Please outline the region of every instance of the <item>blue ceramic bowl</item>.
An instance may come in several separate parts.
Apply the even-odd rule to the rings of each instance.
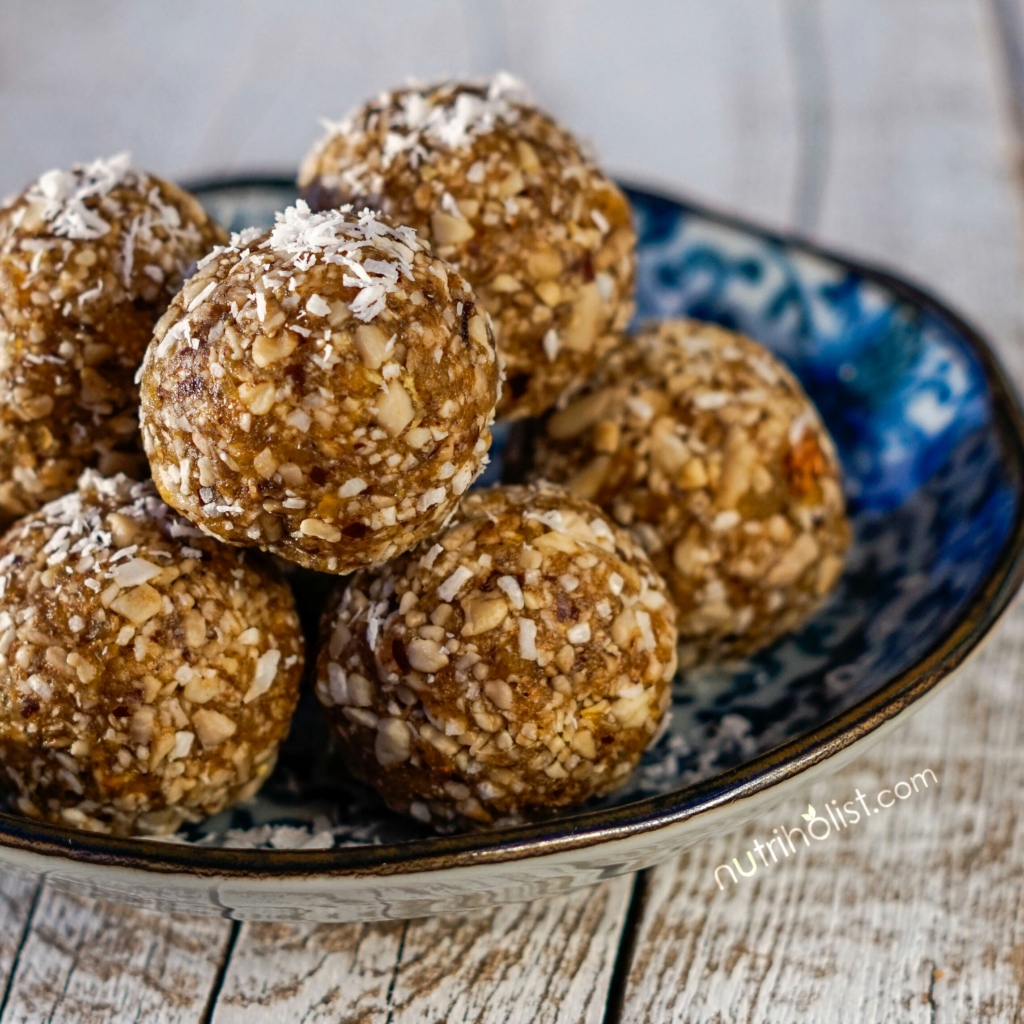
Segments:
[[[1019,403],[990,349],[977,333],[935,299],[887,273],[684,202],[628,188],[639,232],[637,320],[690,315],[738,329],[768,346],[791,367],[817,405],[838,446],[855,538],[841,583],[831,599],[804,628],[742,663],[692,672],[676,680],[671,723],[626,787],[610,798],[542,825],[442,838],[388,812],[372,794],[342,780],[326,749],[326,738],[313,708],[302,707],[275,776],[255,801],[190,830],[181,845],[94,837],[0,813],[0,864],[6,850],[101,869],[227,878],[244,887],[270,875],[321,880],[324,887],[370,874],[380,895],[383,878],[399,874],[448,879],[471,864],[488,863],[498,872],[486,886],[491,898],[502,899],[501,865],[590,850],[577,862],[598,877],[640,866],[682,844],[666,837],[716,808],[743,803],[852,747],[915,703],[958,666],[989,630],[1019,585],[1022,576],[1024,431]],[[198,185],[197,193],[215,216],[232,229],[265,223],[295,196],[288,181],[255,178]],[[391,895],[347,917],[426,912]],[[320,579],[300,588],[312,618],[324,589]],[[632,840],[634,854],[602,857],[601,849]],[[498,429],[491,482],[501,474],[503,431]]]

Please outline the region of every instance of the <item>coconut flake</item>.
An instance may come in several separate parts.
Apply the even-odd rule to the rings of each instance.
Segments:
[[[440,487],[432,488],[421,494],[417,501],[416,506],[418,511],[425,511],[441,503],[448,496],[445,487],[441,486]]]
[[[272,649],[267,651],[257,659],[251,686],[242,700],[247,704],[257,699],[269,690],[276,676],[281,656],[280,650]]]
[[[525,659],[533,661],[537,659],[536,636],[537,629],[535,620],[524,617],[518,618],[520,656]]]
[[[492,79],[465,83],[450,83],[437,87],[413,85],[399,93],[383,93],[379,99],[380,106],[387,110],[387,129],[381,149],[381,166],[386,170],[400,154],[407,153],[413,166],[427,157],[430,149],[439,146],[456,150],[469,148],[474,139],[491,132],[499,122],[514,124],[519,118],[519,105],[531,105],[533,100],[524,84],[509,72],[499,71]],[[356,129],[355,120],[358,111],[338,122],[322,121],[327,133],[316,148],[321,152],[336,137],[350,135]],[[363,165],[349,169],[344,176],[349,185],[356,185],[371,168]]]
[[[497,581],[497,585],[506,595],[514,610],[521,610],[524,608],[524,598],[522,590],[519,583],[514,576],[506,575],[501,577]]]
[[[431,569],[437,557],[441,554],[444,549],[441,545],[435,543],[425,555],[421,559],[421,565],[425,568]]]
[[[340,497],[345,498],[352,497],[361,493],[366,489],[368,485],[363,479],[356,477],[348,480],[340,487],[338,492]]]
[[[554,362],[558,355],[560,348],[560,340],[557,332],[554,328],[550,328],[543,336],[542,347],[549,362]]]
[[[569,642],[573,644],[581,644],[589,641],[591,637],[591,629],[589,623],[583,622],[575,625],[568,629],[566,635]]]
[[[449,602],[454,599],[464,584],[473,576],[473,572],[465,566],[458,566],[453,572],[437,589],[437,595],[443,602]]]

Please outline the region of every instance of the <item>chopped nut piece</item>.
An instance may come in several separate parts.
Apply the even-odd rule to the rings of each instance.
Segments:
[[[393,381],[385,387],[384,397],[378,400],[375,415],[376,420],[390,437],[396,437],[401,434],[415,416],[415,410],[408,393],[398,381]]]
[[[160,612],[162,605],[162,599],[159,593],[146,583],[120,594],[111,604],[111,608],[119,614],[123,615],[136,625],[141,625]]]
[[[463,602],[464,622],[461,631],[462,637],[470,637],[485,633],[500,626],[508,616],[508,606],[503,598],[495,596],[471,599]]]
[[[243,385],[239,390],[239,396],[243,405],[253,413],[257,415],[264,415],[272,409],[275,400],[276,388],[272,382],[264,382],[256,385]]]
[[[111,571],[112,578],[122,587],[128,587],[137,586],[148,582],[161,574],[163,570],[158,566],[146,559],[137,557],[119,564]]]
[[[182,693],[185,698],[193,703],[202,705],[216,697],[221,692],[221,685],[219,679],[215,676],[209,678],[196,675],[188,681],[182,689]]]
[[[410,665],[417,671],[432,673],[436,672],[448,665],[449,658],[446,652],[436,641],[417,638],[409,642],[407,649],[407,654]]]
[[[253,460],[253,467],[261,478],[268,480],[273,477],[278,468],[278,463],[271,449],[268,447],[262,450]]]
[[[569,321],[561,335],[562,340],[565,346],[575,352],[588,352],[594,347],[600,328],[601,302],[596,283],[591,282],[582,286],[574,303]]]
[[[591,760],[597,759],[597,749],[593,735],[589,730],[581,729],[574,734],[571,742],[571,746],[574,751],[582,757]]]
[[[434,243],[439,246],[446,246],[459,245],[467,241],[474,236],[474,228],[467,220],[436,210],[431,217],[431,232]]]
[[[192,715],[192,722],[196,734],[205,750],[209,750],[220,745],[235,734],[237,730],[236,722],[219,712],[203,708]]]
[[[502,680],[493,680],[485,683],[483,688],[486,695],[500,710],[508,711],[514,707],[514,694],[508,683]]]
[[[559,276],[563,268],[563,262],[557,251],[553,249],[548,249],[531,253],[527,258],[526,264],[530,276],[539,281],[549,281]]]
[[[304,535],[321,539],[333,544],[341,539],[341,531],[336,527],[319,519],[307,518],[300,523],[300,530]]]
[[[253,343],[251,350],[253,362],[260,368],[264,368],[292,354],[297,346],[297,336],[289,331],[283,331],[272,337],[261,335],[257,336]]]
[[[257,660],[251,684],[243,699],[244,703],[249,704],[261,697],[270,689],[277,675],[281,658],[281,650],[272,648],[264,652]]]
[[[364,363],[368,368],[376,370],[382,366],[385,358],[387,339],[380,327],[374,324],[360,324],[356,329],[354,335],[354,344]]]
[[[403,720],[395,718],[383,718],[377,724],[377,733],[375,743],[375,755],[380,765],[385,768],[405,762],[410,757],[411,745],[409,728]]]

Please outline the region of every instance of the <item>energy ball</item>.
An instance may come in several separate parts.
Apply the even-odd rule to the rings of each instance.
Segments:
[[[271,771],[296,704],[303,661],[303,641],[290,590],[264,562],[205,537],[160,501],[151,483],[134,483],[122,475],[104,478],[89,469],[75,491],[20,520],[0,542],[0,784],[18,811],[36,818],[119,835],[168,833],[184,822],[195,822],[255,793]]]
[[[626,327],[633,313],[635,239],[629,207],[623,193],[594,165],[571,134],[534,106],[521,82],[501,72],[489,84],[451,82],[436,86],[410,87],[384,94],[332,125],[301,166],[299,186],[320,208],[346,202],[375,206],[432,239],[438,255],[454,263],[476,291],[480,304],[490,313],[508,377],[498,415],[508,417],[536,416],[551,407],[566,387],[593,371],[602,352],[613,343],[612,331]]]
[[[232,544],[259,546],[310,569],[339,574],[385,562],[439,529],[486,462],[500,373],[488,322],[466,282],[409,229],[366,210],[356,215],[348,207],[314,215],[302,201],[281,215],[271,232],[247,231],[205,259],[158,324],[141,371],[141,426],[154,480],[165,500],[208,534]]]
[[[126,153],[109,159],[49,172],[0,209],[0,527],[72,489],[83,467],[95,466],[105,473],[144,471],[137,421],[138,390],[133,379],[156,323],[179,288],[186,269],[225,237],[189,193],[132,167]]]
[[[391,807],[433,824],[491,825],[532,818],[622,786],[657,731],[670,701],[669,683],[675,672],[676,619],[663,582],[631,535],[609,523],[596,507],[556,487],[502,487],[469,494],[445,532],[374,574],[359,574],[325,617],[315,687],[352,773],[377,788]]]
[[[833,444],[811,401],[789,371],[764,348],[746,337],[709,324],[675,320],[649,325],[614,350],[591,381],[550,418],[537,447],[534,475],[565,483],[576,496],[597,502],[621,525],[631,527],[669,585],[679,612],[680,665],[746,656],[795,627],[810,614],[839,579],[851,532],[845,515],[840,469]]]

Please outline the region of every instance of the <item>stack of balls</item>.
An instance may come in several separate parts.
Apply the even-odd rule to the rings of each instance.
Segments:
[[[325,609],[313,675],[315,692],[351,772],[378,789],[391,807],[438,827],[490,826],[539,817],[621,787],[663,725],[676,667],[744,656],[799,624],[835,586],[848,538],[838,466],[828,434],[793,376],[752,340],[687,320],[649,325],[630,338],[635,244],[627,201],[568,132],[534,107],[519,82],[500,74],[488,83],[449,83],[388,93],[332,125],[301,167],[301,198],[267,230],[250,229],[227,239],[186,192],[132,167],[126,156],[46,174],[0,210],[0,517],[11,527],[0,543],[0,786],[24,815],[116,834],[162,834],[251,796],[271,772],[298,698],[305,648],[291,590],[266,552],[315,572],[352,577]],[[494,418],[544,417],[532,484],[469,490],[487,463]]]

